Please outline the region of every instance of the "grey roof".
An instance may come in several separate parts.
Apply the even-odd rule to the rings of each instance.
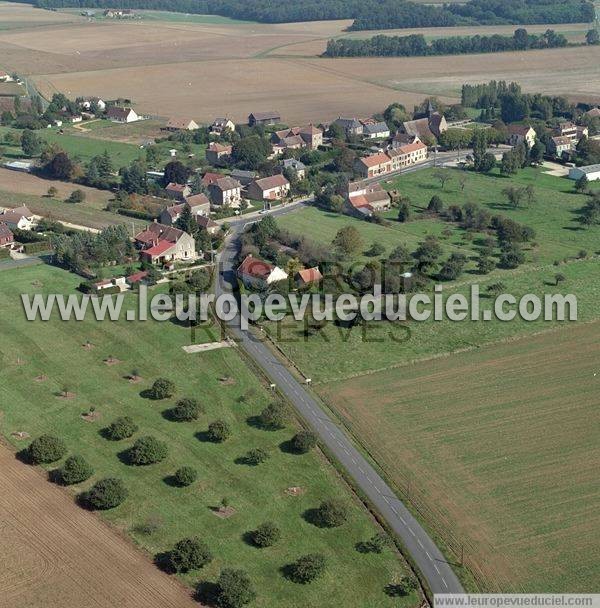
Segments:
[[[385,122],[380,122],[373,124],[368,124],[364,125],[364,132],[367,134],[375,134],[385,132],[389,132],[389,128]]]
[[[595,164],[593,165],[583,166],[576,168],[578,169],[587,175],[587,174],[592,173],[600,172],[600,164]]]
[[[356,118],[349,118],[339,117],[333,122],[346,129],[353,128],[351,129],[361,128],[363,127],[362,123]]]
[[[289,168],[293,169],[297,171],[306,169],[305,165],[300,161],[296,159],[283,159],[282,164],[283,168]]]

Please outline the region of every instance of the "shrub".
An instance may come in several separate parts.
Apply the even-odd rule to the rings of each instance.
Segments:
[[[288,416],[287,407],[281,402],[275,402],[266,407],[260,414],[259,419],[262,426],[269,429],[274,430],[285,428]]]
[[[308,452],[316,446],[317,442],[317,437],[315,433],[307,430],[303,430],[298,433],[292,438],[291,443],[292,447],[295,452],[303,454]]]
[[[347,519],[347,509],[345,505],[338,500],[332,499],[331,500],[323,501],[316,511],[315,518],[315,523],[320,526],[329,528],[341,526]]]
[[[381,533],[378,533],[371,537],[369,540],[358,543],[358,550],[364,553],[375,553],[379,554],[383,552],[384,548],[389,545],[389,540],[387,536]]]
[[[77,189],[72,192],[65,202],[71,203],[75,204],[84,202],[86,198],[86,196],[85,192],[80,189]]]
[[[179,541],[169,553],[169,563],[173,571],[178,572],[186,572],[199,569],[212,561],[213,557],[207,546],[203,542],[196,538],[187,538]]]
[[[441,213],[443,210],[443,201],[438,195],[434,195],[430,200],[428,205],[427,210],[433,213]]]
[[[71,485],[83,482],[88,479],[93,475],[94,471],[87,461],[81,456],[77,455],[69,456],[63,465],[57,472],[57,480],[64,485]]]
[[[130,463],[139,466],[153,464],[161,461],[165,459],[168,453],[168,449],[167,444],[151,436],[146,436],[138,439],[129,450],[128,455]]]
[[[89,491],[82,494],[81,497],[82,501],[90,508],[98,510],[107,510],[118,506],[127,498],[128,492],[121,480],[116,478],[106,478],[97,482]]]
[[[255,545],[262,548],[274,545],[281,537],[281,531],[273,522],[266,522],[262,524],[255,530],[250,533],[252,541]]]
[[[208,430],[208,436],[211,441],[216,442],[223,442],[231,436],[231,430],[229,426],[225,421],[221,420],[216,420],[209,425]]]
[[[320,554],[309,554],[299,558],[296,562],[289,567],[289,577],[295,582],[302,584],[310,583],[323,574],[326,567],[326,560],[324,556]]]
[[[253,465],[257,465],[262,463],[269,459],[270,455],[269,452],[264,449],[260,448],[256,448],[249,451],[246,455],[244,459],[247,464]]]
[[[180,468],[175,472],[174,477],[175,481],[179,486],[184,487],[188,486],[195,482],[198,476],[196,470],[191,467],[185,466]]]
[[[244,570],[226,569],[222,570],[217,582],[216,604],[218,608],[240,608],[254,600],[256,596],[253,586],[249,577]]]
[[[164,378],[157,378],[154,382],[149,392],[152,399],[160,400],[172,397],[175,393],[176,389],[175,384],[171,380]]]
[[[417,587],[417,582],[413,578],[408,576],[404,576],[399,583],[387,585],[385,590],[387,595],[394,597],[400,597],[408,595],[412,591],[414,591]]]
[[[44,434],[33,440],[27,449],[27,454],[30,462],[34,464],[51,463],[61,459],[66,454],[67,449],[63,441],[56,437]]]
[[[181,421],[192,421],[198,419],[203,410],[198,401],[186,398],[179,400],[171,412],[172,420]]]
[[[130,417],[126,416],[115,419],[105,430],[105,434],[107,438],[116,441],[131,437],[135,433],[138,431],[138,427]]]

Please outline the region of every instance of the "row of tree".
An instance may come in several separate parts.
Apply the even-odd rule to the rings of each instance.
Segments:
[[[521,50],[565,47],[569,44],[565,36],[550,29],[540,35],[529,34],[526,29],[517,29],[512,37],[496,34],[485,36],[478,35],[472,36],[455,36],[436,39],[428,43],[423,34],[418,34],[406,36],[391,36],[379,35],[369,39],[338,38],[329,40],[324,55],[331,57],[375,56],[426,56],[499,52]]]

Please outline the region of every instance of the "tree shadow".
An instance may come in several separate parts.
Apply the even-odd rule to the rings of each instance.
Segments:
[[[254,542],[253,535],[253,531],[247,531],[243,533],[242,532],[241,538],[242,540],[245,544],[254,548],[261,548]]]
[[[144,390],[140,391],[139,395],[141,398],[155,401],[159,400],[154,396],[154,394],[151,389],[142,389]]]
[[[28,448],[24,448],[15,453],[15,458],[20,461],[20,462],[25,464],[32,465],[34,464],[31,460],[29,453],[27,449]]]
[[[179,488],[183,487],[177,482],[175,475],[168,475],[163,478],[163,482],[170,487]]]
[[[305,511],[302,515],[303,519],[307,522],[319,528],[328,528],[322,524],[319,517],[319,510],[316,508],[310,508]]]
[[[194,435],[197,440],[202,442],[205,443],[212,443],[216,444],[220,442],[214,440],[207,430],[203,431],[199,431]]]
[[[175,574],[176,572],[172,565],[170,558],[170,552],[164,551],[165,552],[160,552],[155,555],[153,561],[156,567],[162,571],[168,574]]]
[[[217,583],[209,581],[200,581],[197,586],[194,595],[195,600],[206,606],[215,607],[217,601],[220,589]]]
[[[298,451],[294,449],[292,440],[285,440],[279,444],[279,448],[282,453],[294,455],[298,455],[299,453]]]

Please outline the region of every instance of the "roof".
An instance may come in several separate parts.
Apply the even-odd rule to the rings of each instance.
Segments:
[[[229,153],[231,153],[232,149],[232,145],[224,145],[217,142],[212,142],[208,145],[207,150],[218,153],[224,152]]]
[[[146,271],[139,271],[137,272],[132,274],[127,277],[126,280],[130,283],[136,283],[147,277],[149,273]]]
[[[422,118],[418,119],[404,122],[403,127],[405,132],[410,135],[415,135],[421,137],[432,137],[433,135],[429,125],[429,118]]]
[[[579,167],[577,169],[581,171],[587,175],[588,174],[593,173],[600,172],[600,164],[593,164],[595,165],[591,165]]]
[[[218,188],[222,191],[227,191],[241,188],[241,184],[233,178],[229,176],[220,176],[222,177],[212,184]]]
[[[258,174],[254,171],[236,169],[232,171],[231,172],[231,176],[235,178],[237,177],[248,178],[255,178]]]
[[[197,123],[191,119],[181,119],[171,118],[167,123],[166,127],[176,129],[187,129],[193,124],[197,126]]]
[[[175,243],[167,240],[163,240],[143,252],[145,255],[149,255],[155,257],[165,253],[175,245]]]
[[[363,127],[362,123],[356,118],[346,118],[340,116],[333,122],[339,125],[346,129],[350,128],[354,129]]]
[[[213,125],[218,126],[224,126],[229,122],[234,122],[230,120],[230,119],[222,117],[219,117],[214,120]]]
[[[519,135],[526,136],[532,128],[530,125],[520,125],[508,124],[507,127],[508,133],[512,135]]]
[[[410,143],[399,147],[395,152],[402,154],[409,154],[418,150],[427,149],[427,147],[424,143],[420,142],[416,142],[414,143]]]
[[[254,112],[248,115],[256,120],[279,120],[281,117],[279,112],[272,110],[271,111],[261,112]]]
[[[183,184],[179,184],[171,182],[166,186],[165,190],[171,192],[179,193],[183,193],[186,189],[189,189],[189,186]]]
[[[571,146],[573,142],[573,141],[570,137],[566,136],[556,136],[551,138],[553,142],[556,146],[562,146],[566,145]]]
[[[297,274],[301,280],[305,283],[317,282],[322,280],[323,276],[318,267],[311,268],[300,270]]]
[[[596,107],[591,109],[585,113],[588,116],[593,117],[591,118],[600,117],[600,108]]]
[[[4,222],[12,223],[16,224],[23,218],[29,218],[33,217],[32,212],[25,206],[15,208],[6,210],[1,216],[0,214],[0,218]]]
[[[186,197],[185,198],[185,202],[192,208],[199,206],[203,206],[210,205],[210,201],[204,193],[200,193]]]
[[[173,205],[166,208],[165,210],[169,215],[172,221],[176,219],[182,212],[184,208],[185,204],[186,203],[180,203],[182,204]]]
[[[304,141],[300,135],[291,135],[291,136],[280,138],[280,143],[288,147],[295,146],[300,146],[304,145]]]
[[[306,134],[315,135],[322,134],[322,130],[315,126],[311,124],[306,126],[299,129],[299,133],[302,134]]]
[[[362,164],[369,168],[381,165],[390,161],[390,159],[388,155],[384,153],[379,153],[364,157],[359,159]]]
[[[171,243],[175,243],[186,233],[182,230],[156,222],[149,225],[146,229],[135,236],[135,240],[142,243],[147,244],[158,242],[167,241]]]
[[[13,237],[13,233],[5,223],[0,223],[0,238],[6,239],[7,238],[11,238]]]
[[[238,274],[243,274],[260,279],[267,279],[274,269],[272,265],[267,262],[258,259],[248,255],[239,266],[237,270]]]
[[[211,228],[220,226],[217,223],[207,216],[203,216],[201,215],[196,217],[196,222],[197,220],[198,225],[204,228]]]
[[[223,178],[225,176],[221,173],[209,172],[206,172],[203,177],[202,180],[203,185],[207,186],[217,182],[219,180]]]
[[[107,116],[110,118],[121,118],[125,119],[133,110],[129,107],[124,108],[116,106],[110,106],[107,110]]]
[[[255,183],[261,190],[269,190],[275,188],[284,186],[289,185],[289,181],[282,174],[277,174],[272,176],[256,180]]]
[[[384,122],[379,122],[372,124],[364,124],[364,132],[367,134],[375,134],[380,133],[389,132],[389,126]]]
[[[284,159],[281,164],[282,164],[283,168],[291,168],[297,171],[300,170],[305,170],[306,166],[300,161],[296,159]]]

